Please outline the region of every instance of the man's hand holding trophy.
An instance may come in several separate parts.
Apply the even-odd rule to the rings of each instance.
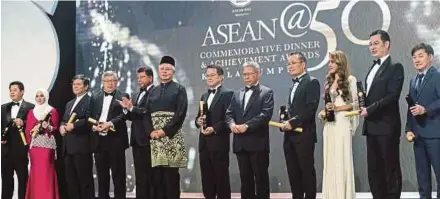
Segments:
[[[302,128],[298,127],[294,128],[294,130],[291,125],[290,126],[288,111],[287,107],[285,105],[281,105],[283,106],[280,106],[279,114],[280,122],[269,121],[269,125],[272,126],[280,128],[280,131],[284,132],[288,131],[292,131],[292,128],[293,130],[293,131],[301,133],[303,130]]]

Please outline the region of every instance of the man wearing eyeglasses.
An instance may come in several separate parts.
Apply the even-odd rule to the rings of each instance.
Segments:
[[[261,74],[261,69],[258,63],[252,62],[247,62],[243,64],[242,75],[245,83],[245,87],[235,92],[230,105],[226,112],[226,119],[233,134],[233,151],[237,157],[241,183],[241,199],[270,199],[270,194],[268,169],[269,165],[269,122],[273,114],[274,102],[273,90],[260,84],[259,81]]]
[[[311,76],[306,72],[307,62],[306,58],[302,52],[292,52],[288,58],[288,71],[292,78],[293,83],[288,96],[288,106],[289,120],[284,123],[285,125],[282,129],[284,132],[284,141],[283,145],[286,164],[293,199],[316,199],[316,174],[314,164],[314,155],[315,143],[317,142],[315,116],[319,104],[320,92],[320,85],[318,80]],[[298,127],[304,129],[301,133],[294,131]]]
[[[232,91],[222,85],[224,72],[220,65],[208,65],[206,71],[208,91],[203,94],[201,98],[203,102],[203,117],[200,110],[196,119],[196,126],[200,129],[199,140],[200,167],[201,171],[202,187],[205,198],[210,199],[231,199],[231,191],[229,177],[229,161],[230,135],[231,131],[225,120],[225,114],[226,110],[229,106],[233,93]]]
[[[110,169],[114,186],[114,199],[125,199],[126,195],[126,164],[125,151],[129,146],[128,141],[127,128],[123,108],[118,101],[121,101],[123,97],[129,96],[117,90],[118,77],[115,71],[107,71],[102,75],[103,89],[93,94],[91,98],[90,107],[90,116],[99,122],[99,124],[92,127],[92,150],[96,153],[94,154],[98,179],[99,199],[109,199]]]

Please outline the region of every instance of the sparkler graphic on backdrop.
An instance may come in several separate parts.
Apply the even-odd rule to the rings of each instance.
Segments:
[[[115,10],[118,8],[110,2],[106,1],[99,2],[93,1],[86,2],[82,1],[77,3],[77,7],[84,8],[79,10],[77,22],[87,27],[87,31],[77,33],[80,38],[85,37],[90,41],[88,48],[93,48],[96,50],[90,50],[90,62],[94,64],[88,66],[89,74],[94,74],[91,78],[91,88],[95,90],[101,88],[101,74],[105,71],[110,70],[117,71],[119,78],[118,87],[124,92],[131,94],[135,88],[137,88],[135,71],[138,66],[145,65],[152,68],[155,77],[154,82],[157,86],[159,80],[157,75],[156,68],[162,56],[166,54],[159,46],[131,33],[130,29],[115,21]],[[188,96],[189,110],[194,103],[194,93],[183,67],[176,67],[175,81],[185,85]],[[134,168],[130,157],[127,166],[127,192],[135,192]],[[196,150],[195,146],[190,146],[188,152],[189,155],[187,169],[191,171],[194,167],[195,162]],[[190,119],[185,121],[186,130],[185,134],[190,134],[196,132],[191,130]],[[189,177],[182,178],[184,184],[189,185],[194,180]],[[191,114],[186,117],[191,118]],[[177,65],[179,64],[176,57]],[[188,135],[192,137],[195,135]]]

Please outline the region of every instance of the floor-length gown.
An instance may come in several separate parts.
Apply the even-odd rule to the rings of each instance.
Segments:
[[[346,111],[341,111],[339,112],[335,111],[335,122],[326,122],[324,126],[323,135],[323,185],[322,189],[323,199],[355,199],[354,169],[352,151],[352,134],[356,129],[358,122],[357,116],[353,117],[346,117],[345,115]],[[331,90],[330,94],[334,100],[333,103],[337,106],[342,106],[350,103],[356,107],[357,102],[356,91],[356,79],[353,75],[349,77],[350,87],[350,92],[352,95],[353,102],[346,103],[336,90]]]
[[[51,119],[51,124],[53,128],[52,132],[45,131],[45,134],[37,135],[38,136],[47,136],[42,138],[37,145],[35,140],[32,147],[32,143],[29,151],[30,161],[30,171],[27,184],[26,199],[59,199],[58,185],[57,181],[57,177],[55,167],[55,156],[56,150],[51,148],[41,147],[44,143],[49,142],[50,138],[53,137],[53,133],[57,131],[58,127],[58,115],[55,109],[51,109],[52,114]],[[30,135],[30,131],[38,122],[34,115],[30,110],[27,118],[26,135],[29,144],[33,141]]]

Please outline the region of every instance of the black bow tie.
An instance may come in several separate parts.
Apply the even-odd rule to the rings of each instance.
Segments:
[[[215,94],[216,90],[217,89],[208,89],[208,93],[211,94],[211,93]]]
[[[140,93],[141,93],[145,91],[146,93],[147,89],[145,88],[140,88]]]
[[[14,105],[19,106],[21,104],[18,102],[11,102],[11,105],[14,106]]]
[[[245,90],[245,92],[248,92],[249,90],[253,90],[254,86],[248,87],[246,85]]]
[[[292,78],[293,84],[301,82],[299,80],[299,78],[294,78],[293,80]]]
[[[110,96],[108,95],[113,96],[114,96],[115,92],[110,93],[104,92],[104,96]]]
[[[373,65],[378,64],[376,65],[381,65],[381,59],[378,59],[373,61]]]

